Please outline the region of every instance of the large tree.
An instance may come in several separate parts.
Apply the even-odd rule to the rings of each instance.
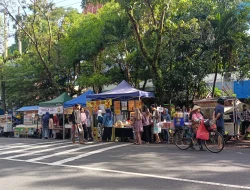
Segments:
[[[159,103],[164,101],[165,92],[162,87],[164,83],[163,78],[162,71],[160,68],[160,64],[159,62],[161,54],[163,50],[163,39],[164,35],[168,30],[167,24],[171,22],[172,18],[175,14],[178,14],[178,10],[185,11],[188,7],[189,3],[182,1],[168,1],[156,0],[152,1],[148,0],[143,1],[137,0],[138,1],[132,0],[128,1],[120,0],[114,0],[114,2],[117,2],[125,12],[128,17],[134,32],[134,36],[138,44],[138,46],[144,59],[149,67],[152,73],[153,83],[154,83],[156,95]],[[106,3],[111,1],[105,0],[83,0],[82,4],[84,5],[89,2],[102,3]]]

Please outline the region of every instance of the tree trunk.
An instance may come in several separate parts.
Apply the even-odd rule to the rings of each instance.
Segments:
[[[217,77],[218,71],[218,65],[219,65],[217,61],[216,66],[215,74],[214,78],[212,90],[212,97],[214,97],[215,90]]]
[[[145,79],[143,85],[142,90],[144,91],[147,83],[147,79]]]
[[[164,82],[161,70],[158,65],[157,63],[152,63],[152,74],[155,90],[156,102],[160,105],[164,103],[165,91],[164,93],[163,83],[164,85],[163,80]]]

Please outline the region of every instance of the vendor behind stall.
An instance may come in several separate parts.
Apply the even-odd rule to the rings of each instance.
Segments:
[[[242,116],[243,118],[242,127],[241,134],[244,135],[245,135],[246,131],[246,130],[249,126],[250,122],[250,111],[248,110],[246,105],[244,103],[243,108]]]

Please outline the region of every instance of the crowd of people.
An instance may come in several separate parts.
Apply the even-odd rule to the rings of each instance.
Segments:
[[[134,144],[137,145],[153,143],[168,143],[170,136],[169,129],[162,128],[162,122],[169,122],[173,119],[177,118],[181,116],[184,122],[188,122],[192,124],[192,131],[195,135],[197,131],[200,124],[200,121],[205,119],[203,114],[201,111],[201,107],[194,105],[192,109],[186,110],[176,106],[175,113],[171,118],[169,111],[165,107],[161,113],[157,108],[154,104],[149,108],[145,106],[142,110],[137,108],[134,111],[134,116],[130,119],[134,134]],[[89,110],[82,107],[78,104],[75,104],[73,112],[68,119],[72,122],[72,131],[71,129],[72,142],[75,143],[76,139],[75,137],[78,136],[80,144],[85,144],[86,141],[93,141],[92,124],[93,119],[91,117]],[[97,133],[98,139],[104,142],[111,141],[112,137],[112,128],[115,122],[114,120],[114,116],[110,109],[106,109],[104,115],[101,110],[98,110],[96,120]],[[216,124],[217,127],[217,131],[223,135],[225,134],[224,119],[224,99],[219,99],[213,113],[211,117]],[[42,123],[43,127],[42,134],[42,138],[54,138],[53,127],[54,123],[53,119],[53,115],[47,113],[43,116]],[[242,125],[242,134],[244,135],[249,127],[250,121],[250,113],[248,109],[247,111],[246,105],[244,105],[242,115],[243,120]],[[203,150],[202,141],[198,139],[198,144],[200,145],[200,149]]]

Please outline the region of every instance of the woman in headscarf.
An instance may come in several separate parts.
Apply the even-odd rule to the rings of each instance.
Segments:
[[[91,119],[90,113],[88,109],[85,109],[86,119],[87,132],[88,136],[88,141],[93,141],[92,127],[91,124],[92,124]]]
[[[113,116],[111,111],[108,107],[108,109],[106,109],[106,112],[103,118],[103,122],[102,125],[104,126],[103,139],[101,139],[105,142],[110,141],[111,139],[112,134],[113,120]]]
[[[102,110],[98,110],[97,115],[97,119],[96,117],[97,121],[97,127],[98,133],[97,136],[98,134],[98,139],[101,140],[102,134],[102,129],[101,129],[103,121]]]
[[[133,123],[134,131],[136,135],[136,140],[134,144],[140,145],[142,144],[141,137],[141,132],[143,132],[142,118],[142,114],[141,111],[137,108],[136,107],[135,112],[133,119]]]

